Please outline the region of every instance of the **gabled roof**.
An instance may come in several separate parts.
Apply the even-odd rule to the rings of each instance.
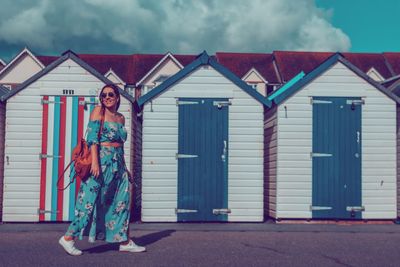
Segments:
[[[0,99],[1,101],[5,101],[25,88],[54,69],[59,65],[65,61],[69,59],[74,61],[83,68],[103,82],[103,83],[108,84],[113,83],[106,78],[96,70],[81,59],[74,53],[69,50],[64,52],[61,57],[54,61],[42,70],[21,84],[11,91],[4,95]],[[132,102],[135,101],[133,97],[123,90],[120,89],[120,94]]]
[[[400,53],[392,52],[385,52],[383,54],[385,58],[390,65],[394,73],[392,74],[396,75],[399,75],[400,73]]]
[[[280,84],[274,68],[273,63],[273,58],[272,54],[254,53],[233,53],[217,52],[215,56],[218,62],[219,63],[227,68],[237,76],[242,77],[247,73],[253,68],[254,68],[261,74],[264,79],[270,83],[275,84]]]
[[[386,61],[382,53],[342,53],[343,56],[354,65],[359,69],[365,73],[368,73],[372,68],[374,69],[385,79],[392,77],[392,74],[386,63]]]
[[[26,54],[30,56],[42,69],[45,67],[39,59],[26,47],[22,50],[22,51],[9,62],[5,67],[0,70],[0,76],[13,66],[20,58]]]
[[[169,58],[170,59],[181,69],[183,69],[183,65],[169,52],[167,53],[166,53],[162,59],[157,62],[159,63],[157,63],[153,66],[151,70],[150,70],[138,81],[136,85],[139,85],[148,77],[163,63]]]
[[[133,75],[136,85],[143,81],[145,77],[148,77],[155,69],[159,65],[170,56],[169,52],[165,55],[159,54],[137,54],[133,55],[134,61],[134,70]],[[174,60],[178,61],[181,66],[183,67],[195,60],[196,56],[192,55],[173,55]]]
[[[148,93],[139,98],[136,103],[138,108],[142,106],[147,102],[158,96],[160,94],[191,73],[199,67],[203,65],[209,65],[236,85],[254,98],[261,103],[269,107],[271,106],[271,102],[250,86],[248,85],[238,77],[211,57],[204,51],[203,53],[198,56],[195,60],[180,71],[174,75],[169,78],[160,85],[155,88]]]
[[[316,68],[310,72],[305,76],[301,79],[297,81],[290,87],[285,89],[285,91],[278,95],[273,99],[274,103],[278,105],[300,90],[305,86],[311,82],[328,69],[332,66],[338,62],[340,62],[343,64],[364,80],[395,101],[400,104],[400,98],[375,81],[360,70],[346,59],[339,53],[335,53]]]
[[[104,74],[104,75],[106,78],[110,75],[112,75],[123,85],[127,84],[114,72],[112,68],[110,68],[109,71]]]
[[[6,64],[1,58],[0,61],[0,70],[6,66]]]
[[[111,69],[117,74],[124,83],[130,84],[132,81],[133,63],[133,59],[131,55],[108,55],[86,54],[79,54],[77,56],[99,72],[100,74],[104,75]],[[38,59],[43,62],[43,64],[47,66],[59,58],[55,56],[38,56]]]
[[[144,54],[122,55],[111,55],[89,54],[78,54],[79,58],[80,58],[99,72],[104,75],[108,72],[110,68],[116,73],[124,83],[134,85],[146,75],[165,55],[157,54]],[[196,56],[186,55],[175,55],[174,58],[179,61],[181,65],[185,66],[194,60]],[[49,65],[59,57],[53,56],[37,56],[44,65]]]
[[[298,72],[304,71],[306,75],[335,53],[331,52],[310,52],[288,51],[274,51],[273,54],[277,63],[278,69],[284,82],[285,82],[293,78]],[[342,56],[366,74],[372,67],[385,79],[386,79],[392,76],[390,69],[383,54],[379,53],[341,53]]]
[[[256,68],[254,68],[254,67],[250,69],[246,74],[241,77],[242,80],[246,80],[247,78],[248,77],[253,73],[261,79],[264,83],[268,83],[267,79],[266,81],[265,79]]]

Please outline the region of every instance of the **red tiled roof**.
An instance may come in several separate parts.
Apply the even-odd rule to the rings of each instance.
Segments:
[[[122,80],[128,84],[135,84],[147,74],[165,55],[159,54],[150,54],[118,55],[82,54],[78,54],[79,58],[80,58],[103,75],[107,73],[111,68]],[[197,56],[187,55],[173,55],[183,66],[185,66],[194,60]],[[38,59],[46,66],[50,64],[59,57],[53,56],[37,56]]]
[[[284,83],[288,81],[294,77],[303,70],[307,74],[317,67],[328,58],[335,53],[329,52],[308,52],[286,51],[274,51],[273,54],[276,61],[279,72]]]
[[[329,52],[306,52],[284,51],[275,51],[274,55],[277,62],[277,66],[284,81],[288,81],[301,71],[308,73],[318,66],[335,53]],[[383,55],[379,53],[342,53],[343,56],[350,62],[366,74],[373,66],[385,80],[392,76],[391,72],[386,63]],[[400,68],[400,61],[399,66]]]
[[[392,77],[392,74],[387,65],[384,58],[383,54],[379,53],[342,53],[343,56],[350,62],[358,68],[365,73],[366,73],[372,68],[379,72],[380,75],[385,79]]]
[[[395,75],[399,75],[400,73],[400,53],[398,52],[385,52],[387,53],[383,53],[384,59],[385,57],[387,61],[390,65]]]
[[[234,53],[216,52],[216,58],[219,63],[227,68],[240,78],[241,78],[253,68],[255,68],[263,77],[266,80],[270,83],[279,83],[273,64],[273,58],[272,54],[252,53]]]

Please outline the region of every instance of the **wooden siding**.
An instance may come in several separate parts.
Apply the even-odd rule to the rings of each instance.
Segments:
[[[6,104],[0,102],[0,222],[2,221],[3,205],[3,200],[4,180],[4,158],[5,160],[4,154],[5,144],[4,140],[5,136],[5,118]]]
[[[362,205],[366,206],[361,218],[368,219],[391,219],[396,217],[396,105],[392,100],[368,83],[359,77],[341,63],[337,63],[307,86],[279,106],[278,117],[278,141],[279,148],[278,161],[277,206],[277,218],[311,218],[310,206],[312,202],[312,161],[310,157],[312,146],[312,106],[310,102],[310,97],[315,96],[348,97],[361,97],[366,100],[362,108]]]
[[[210,67],[201,67],[190,75],[153,100],[145,105],[143,113],[143,184],[142,221],[177,221],[175,210],[177,206],[177,163],[175,156],[178,146],[178,108],[176,104],[176,98],[181,97],[218,98],[231,98],[232,104],[229,108],[229,148],[228,187],[228,206],[232,212],[228,217],[228,221],[263,221],[263,108],[261,104]]]
[[[264,220],[267,220],[269,217],[276,218],[276,181],[277,159],[277,131],[278,127],[277,122],[277,108],[276,106],[270,109],[265,109],[264,114],[264,180]]]
[[[396,117],[397,125],[396,123],[397,133],[396,131],[397,137],[397,183],[397,217],[400,218],[400,105],[397,105],[396,107],[397,119]]]
[[[80,66],[74,61],[69,59],[64,62],[47,74],[8,100],[6,113],[5,156],[9,158],[10,163],[5,165],[4,178],[4,198],[3,221],[38,221],[38,214],[40,190],[40,165],[39,154],[41,151],[41,146],[42,114],[41,95],[62,95],[62,89],[71,89],[75,90],[75,95],[97,95],[98,90],[102,88],[103,83]],[[119,111],[126,117],[126,128],[131,130],[131,103],[122,97]],[[125,145],[125,157],[127,165],[130,166],[130,145],[131,135],[128,135],[128,139]]]
[[[133,201],[131,213],[131,221],[141,221],[141,214],[142,192],[142,131],[142,122],[137,113],[133,112],[131,123],[132,127],[131,136],[131,161],[130,168],[132,171],[131,173],[134,179],[133,189]]]

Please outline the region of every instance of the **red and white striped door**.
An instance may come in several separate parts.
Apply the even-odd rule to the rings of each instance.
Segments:
[[[39,221],[69,221],[73,219],[74,215],[74,209],[76,196],[80,185],[80,181],[76,181],[63,191],[57,188],[63,188],[70,182],[70,174],[71,168],[69,168],[61,179],[57,187],[58,178],[70,161],[71,157],[71,152],[77,143],[84,135],[91,112],[96,104],[95,97],[75,96],[43,96],[42,101],[43,106],[42,127],[41,167],[40,192]]]

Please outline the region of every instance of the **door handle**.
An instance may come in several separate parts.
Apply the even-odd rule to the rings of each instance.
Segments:
[[[222,156],[221,154],[221,158],[222,162],[226,162],[227,148],[227,142],[226,140],[222,141],[224,142],[224,146]]]

